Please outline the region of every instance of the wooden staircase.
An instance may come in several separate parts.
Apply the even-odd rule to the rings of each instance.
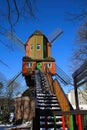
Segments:
[[[56,95],[51,92],[51,91],[47,77],[44,73],[37,71],[36,70],[35,77],[36,80],[35,81],[36,88],[35,86],[36,90],[35,88],[36,92],[36,110],[35,121],[33,130],[49,130],[47,129],[52,130],[50,129],[54,130],[58,130],[60,129],[62,130],[62,115],[54,115],[55,110],[56,111],[59,112],[61,111],[61,107],[60,106],[57,98]]]

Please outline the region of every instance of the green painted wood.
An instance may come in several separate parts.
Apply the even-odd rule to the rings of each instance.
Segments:
[[[37,53],[37,48],[38,40],[38,36],[36,36],[36,42],[35,46],[36,56],[35,55],[36,59],[38,58],[37,55],[38,51]]]
[[[74,116],[70,115],[70,130],[74,130],[74,128],[73,117]]]
[[[42,58],[44,58],[44,37],[42,35]]]
[[[37,63],[37,68],[38,70],[42,70],[42,63]]]
[[[56,130],[56,116],[54,114],[54,130]]]
[[[87,114],[86,116],[86,122],[87,120]]]

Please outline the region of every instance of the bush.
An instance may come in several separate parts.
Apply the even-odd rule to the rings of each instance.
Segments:
[[[0,120],[2,123],[3,124],[9,123],[9,114],[3,115],[5,114],[1,114],[0,116]]]

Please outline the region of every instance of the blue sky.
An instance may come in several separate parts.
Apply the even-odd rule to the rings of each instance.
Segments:
[[[70,67],[69,69],[70,64],[71,64],[69,60],[72,54],[72,50],[75,45],[75,38],[79,23],[74,22],[66,20],[68,19],[67,11],[68,12],[74,11],[76,12],[79,8],[82,1],[82,0],[43,0],[37,0],[37,10],[35,10],[35,13],[37,18],[36,20],[28,18],[30,19],[28,20],[20,19],[19,23],[16,25],[14,31],[21,40],[25,43],[30,35],[36,30],[40,30],[41,31],[47,36],[48,36],[57,28],[58,28],[64,31],[63,35],[62,35],[54,42],[52,46],[51,51],[52,56],[56,59],[56,64],[64,70],[67,74],[71,76]],[[2,59],[5,63],[9,65],[9,68],[5,67],[4,65],[0,64],[0,72],[4,73],[5,76],[9,79],[13,77],[16,74],[22,69],[22,57],[26,54],[22,52],[19,49],[15,48],[14,52],[9,51],[5,46],[0,43],[1,47],[0,48],[0,59]],[[10,42],[3,38],[5,37],[0,36],[0,39],[6,42]],[[4,26],[5,28],[7,27],[5,22]],[[85,0],[84,1],[85,3]]]

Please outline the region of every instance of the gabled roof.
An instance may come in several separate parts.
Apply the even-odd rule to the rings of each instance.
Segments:
[[[33,34],[29,36],[29,38],[33,36],[34,35],[41,35],[42,36],[43,35],[47,40],[47,38],[40,30],[36,30]]]
[[[40,30],[36,30],[33,34],[38,35],[44,35]]]
[[[43,37],[49,42],[47,38],[40,30],[36,30],[33,34],[29,36],[28,40],[26,41],[25,45],[25,47],[27,43],[30,38],[35,35],[41,36],[45,36]]]

